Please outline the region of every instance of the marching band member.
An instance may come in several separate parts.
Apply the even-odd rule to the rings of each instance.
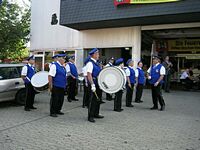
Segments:
[[[82,106],[84,109],[85,105],[87,108],[89,105],[90,91],[89,92],[90,88],[88,86],[87,71],[86,65],[90,60],[90,56],[89,56],[85,59],[84,64],[84,68],[83,66],[82,71],[84,78],[83,85],[84,83],[84,91],[83,102]]]
[[[64,99],[64,94],[67,82],[67,78],[66,77],[67,75],[65,67],[63,65],[65,62],[65,54],[58,54],[57,57],[57,62],[56,62],[53,64],[52,64],[50,69],[48,78],[49,80],[49,88],[51,92],[50,107],[50,116],[53,117],[57,117],[57,114],[62,115],[65,113],[61,112],[61,110],[63,105]]]
[[[96,47],[89,52],[89,54],[91,57],[91,58],[87,64],[86,66],[87,70],[87,76],[90,86],[91,90],[90,97],[90,102],[88,110],[88,121],[93,123],[95,122],[94,118],[104,118],[103,116],[99,115],[100,105],[100,101],[99,97],[101,96],[101,89],[99,87],[97,80],[97,78],[101,70],[101,69],[97,61],[99,58],[99,51]]]
[[[114,106],[114,111],[120,112],[124,110],[121,108],[122,102],[123,89],[119,90],[116,94],[115,92]],[[124,62],[123,58],[118,58],[120,59],[117,59],[115,63],[119,68],[123,70],[124,68]]]
[[[110,67],[114,66],[114,57],[111,57],[109,60],[108,65],[107,63],[105,67]],[[112,98],[112,94],[106,93],[106,100],[110,101],[114,98]]]
[[[35,59],[33,55],[31,56],[26,60],[28,60],[28,64],[23,67],[21,72],[21,76],[24,81],[26,90],[25,108],[23,109],[26,111],[30,111],[30,109],[35,109],[37,108],[32,105],[34,104],[35,92],[33,85],[32,87],[31,80],[32,76],[34,75],[36,71],[35,70],[34,63],[35,65]]]
[[[53,56],[52,57],[53,61],[50,63],[49,64],[49,69],[53,63],[54,64],[57,60],[57,56],[59,54],[57,54]]]
[[[160,62],[160,58],[157,56],[155,56],[151,59],[153,59],[153,65],[149,68],[147,72],[148,72],[148,75],[147,76],[149,80],[149,82],[151,85],[152,93],[153,107],[150,109],[153,110],[158,109],[158,100],[159,102],[161,107],[160,110],[161,111],[165,110],[165,104],[162,94],[162,89],[161,91],[164,76],[165,74],[165,69],[163,65],[158,62]]]
[[[128,66],[126,70],[125,70],[127,78],[127,83],[126,88],[127,86],[126,99],[126,107],[134,107],[132,104],[132,100],[134,87],[135,81],[135,72],[133,67],[134,65],[134,63],[132,59],[129,59],[127,62],[127,66]]]
[[[136,70],[135,69],[136,84],[136,91],[135,102],[138,103],[142,103],[143,101],[141,99],[143,91],[143,87],[145,82],[145,74],[142,68],[143,66],[143,65],[142,61],[139,61],[138,64],[138,66]]]
[[[76,94],[77,86],[78,73],[77,68],[75,64],[75,56],[70,56],[69,59],[69,61],[66,66],[66,70],[68,75],[68,100],[69,102],[73,101],[77,101],[79,100],[75,98]]]

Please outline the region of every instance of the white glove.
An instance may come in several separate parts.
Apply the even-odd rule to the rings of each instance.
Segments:
[[[148,80],[152,79],[151,78],[151,76],[148,76]]]
[[[95,84],[92,84],[91,87],[92,92],[95,92],[96,90]]]

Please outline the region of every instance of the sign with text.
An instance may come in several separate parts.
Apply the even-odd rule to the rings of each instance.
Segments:
[[[180,1],[178,0],[114,0],[114,2],[115,6],[127,4],[145,4],[156,3],[160,3],[173,2]]]
[[[179,39],[175,40],[160,40],[156,41],[156,51],[200,51],[200,39]]]

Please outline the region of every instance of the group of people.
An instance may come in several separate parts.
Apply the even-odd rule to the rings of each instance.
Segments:
[[[115,59],[111,57],[108,63],[105,67],[111,67],[115,66],[123,70],[126,75],[127,80],[126,87],[124,87],[117,92],[113,94],[106,94],[107,101],[114,99],[114,111],[120,112],[123,111],[122,106],[122,97],[126,88],[126,107],[133,107],[132,101],[133,97],[133,92],[136,88],[135,101],[137,103],[142,103],[143,101],[141,100],[146,77],[151,85],[152,93],[153,105],[152,110],[158,109],[158,102],[159,102],[161,111],[165,110],[165,103],[162,94],[161,89],[164,77],[166,73],[165,68],[160,62],[160,58],[158,56],[154,56],[152,60],[152,65],[148,70],[147,77],[142,69],[143,65],[142,61],[139,61],[135,70],[134,67],[134,62],[131,58],[126,62],[127,68],[124,67],[124,58]],[[79,100],[75,98],[77,87],[77,82],[78,74],[77,69],[74,63],[75,57],[73,56],[69,57],[69,62],[64,66],[66,54],[58,54],[53,57],[53,62],[48,66],[50,67],[48,79],[49,81],[49,90],[51,91],[50,108],[50,117],[57,117],[57,115],[63,115],[62,108],[64,100],[64,96],[66,91],[66,84],[68,91],[68,102]],[[100,119],[105,117],[99,114],[101,104],[103,103],[102,98],[102,91],[98,84],[98,76],[101,71],[104,67],[100,64],[99,59],[99,51],[96,47],[89,52],[89,56],[85,59],[84,64],[83,70],[84,80],[84,88],[83,107],[88,107],[88,121],[94,123],[96,118]],[[28,58],[28,64],[23,67],[22,72],[22,77],[24,81],[26,88],[27,92],[26,94],[25,111],[29,111],[32,109],[37,109],[33,106],[34,102],[34,97],[35,95],[34,88],[31,84],[30,80],[35,73],[34,62],[34,57],[32,56]]]

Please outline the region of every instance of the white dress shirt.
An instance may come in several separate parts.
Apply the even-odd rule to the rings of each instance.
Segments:
[[[26,76],[28,71],[28,67],[26,65],[24,66],[23,67],[21,73],[22,76]],[[32,65],[28,63],[28,65],[34,69]]]
[[[56,65],[54,64],[52,64],[49,71],[49,75],[53,77],[57,76],[56,75]],[[64,66],[62,65],[61,65],[59,61],[56,62],[61,66]],[[67,74],[66,75],[67,77]]]
[[[185,79],[190,76],[188,74],[185,70],[181,75],[180,79]]]
[[[125,69],[126,76],[130,76],[130,72],[129,68],[127,67],[126,71]],[[134,68],[130,66],[129,67],[132,68],[134,71]]]
[[[86,64],[86,68],[87,72],[92,73],[93,69],[93,65],[91,61],[90,61]],[[92,60],[96,63],[98,61],[93,58],[90,59]]]
[[[166,73],[165,67],[163,65],[160,70],[160,75],[165,75]],[[151,67],[146,71],[150,74],[151,70]],[[161,63],[158,63],[154,66],[157,66]]]
[[[86,78],[87,74],[87,69],[85,65],[82,69],[83,76],[85,76]]]

